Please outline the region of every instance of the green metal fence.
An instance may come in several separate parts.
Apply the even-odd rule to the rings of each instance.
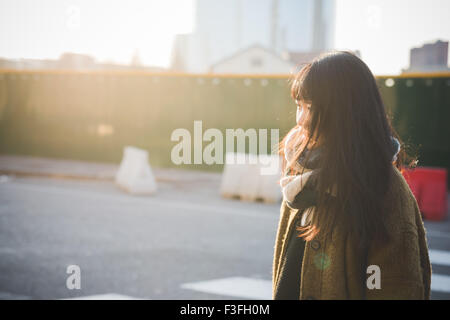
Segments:
[[[444,167],[450,170],[450,74],[425,75],[393,77],[381,77],[377,78],[382,96],[387,109],[391,116],[393,125],[401,137],[410,147],[411,152],[417,152],[420,166],[431,166]]]
[[[202,120],[203,132],[209,128],[219,128],[225,134],[225,129],[280,129],[280,138],[294,125],[296,107],[290,98],[288,76],[229,75],[225,76],[201,75],[187,75],[114,72],[34,72],[0,71],[0,152],[4,154],[17,154],[96,161],[120,162],[124,145],[132,145],[149,150],[151,166],[175,167],[170,158],[172,148],[178,143],[170,140],[172,132],[178,128],[185,128],[193,134],[194,120]],[[450,109],[450,75],[417,75],[413,77],[377,77],[386,106],[393,117],[393,124],[404,140],[418,147],[420,165],[440,166],[450,168],[449,133]],[[181,165],[189,168],[207,170],[221,170],[222,165]]]

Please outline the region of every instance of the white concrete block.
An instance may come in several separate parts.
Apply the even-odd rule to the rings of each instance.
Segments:
[[[281,157],[277,155],[257,155],[238,153],[227,153],[221,184],[220,192],[223,197],[238,197],[242,200],[253,201],[260,199],[266,202],[275,202],[280,201],[282,196],[280,187],[278,181],[281,175]]]
[[[244,174],[240,176],[240,183],[237,190],[238,194],[242,200],[249,201],[255,201],[258,197],[259,184],[260,180],[259,169],[258,156],[251,154],[246,154],[245,157]]]
[[[148,161],[148,151],[134,147],[128,146],[124,148],[124,155],[115,179],[116,182],[120,187],[133,194],[152,194],[156,192],[157,188],[156,181],[155,179]]]
[[[258,197],[269,203],[275,203],[281,201],[282,197],[282,194],[280,186],[278,182],[281,177],[281,168],[282,160],[281,156],[277,155],[259,155],[259,160],[260,180],[258,192]]]
[[[245,173],[245,164],[239,164],[245,160],[244,154],[232,153],[226,153],[225,160],[224,170],[222,176],[220,192],[224,197],[231,197],[237,194],[241,178]]]

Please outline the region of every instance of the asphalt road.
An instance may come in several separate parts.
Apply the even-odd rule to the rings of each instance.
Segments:
[[[218,193],[218,181],[187,181],[181,184],[160,183],[157,195],[141,197],[126,194],[108,182],[24,177],[0,180],[0,299],[58,299],[113,294],[134,298],[159,299],[239,299],[243,297],[186,288],[185,284],[232,278],[261,280],[264,287],[271,278],[272,255],[280,204],[250,203],[221,198]],[[444,282],[450,280],[450,260],[446,261],[450,245],[450,222],[427,223],[430,249],[438,250],[438,264],[433,264],[433,270]],[[68,265],[78,265],[81,271],[81,289],[68,289],[65,282],[70,275],[66,273]],[[450,292],[440,291],[431,293],[433,298],[450,300]]]

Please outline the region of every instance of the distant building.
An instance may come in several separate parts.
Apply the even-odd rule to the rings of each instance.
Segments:
[[[287,51],[282,53],[282,57],[289,60],[295,67],[297,72],[304,64],[311,62],[311,61],[322,53],[322,51],[315,51],[301,52]]]
[[[189,34],[180,34],[176,35],[173,44],[170,69],[173,71],[182,72],[206,72],[205,68],[209,67],[211,63],[205,63],[208,50],[200,35],[195,33]]]
[[[410,51],[410,64],[409,68],[402,70],[403,73],[420,72],[433,72],[450,71],[450,69],[448,66],[448,47],[449,41],[443,41],[439,40],[434,43],[429,44],[425,44],[421,47],[417,48],[412,48]]]
[[[251,45],[252,46],[239,50],[231,55],[226,57],[210,66],[207,72],[214,73],[227,73],[250,74],[266,74],[275,73],[282,74],[295,73],[299,71],[303,65],[313,61],[317,57],[327,51],[310,51],[300,52],[286,51],[281,54],[279,54],[273,50],[264,47],[258,44]],[[360,50],[350,51],[361,58]]]
[[[275,52],[279,55],[284,51],[321,51],[333,48],[334,37],[335,0],[196,0],[195,26],[193,33],[175,36],[172,52],[171,70],[175,71],[192,72],[207,72],[211,66],[241,50],[256,44]]]
[[[95,59],[91,56],[83,54],[69,53],[65,53],[60,56],[58,61],[57,68],[66,70],[70,69],[83,70],[90,70],[95,69],[96,65]]]
[[[291,72],[294,66],[292,62],[284,59],[275,52],[262,46],[257,44],[241,50],[217,62],[211,66],[209,71],[212,73],[229,73],[252,74],[260,74],[287,73]]]
[[[8,59],[0,58],[0,68],[3,69],[28,70],[31,69],[57,69],[58,60],[42,59]]]
[[[75,70],[79,71],[102,70],[134,70],[138,71],[161,72],[167,71],[167,69],[159,67],[142,66],[140,63],[139,57],[137,53],[134,54],[130,65],[109,63],[98,63],[94,57],[88,55],[75,53],[63,53],[58,60],[47,59],[43,60],[35,59],[4,59],[0,58],[0,69],[32,70]]]
[[[307,64],[326,51],[310,51],[300,52],[290,51],[286,51],[282,53],[282,57],[285,59],[289,60],[295,67],[295,71],[299,71],[300,68],[305,64]],[[361,55],[359,50],[355,50],[357,51],[352,51],[355,55],[361,58]]]

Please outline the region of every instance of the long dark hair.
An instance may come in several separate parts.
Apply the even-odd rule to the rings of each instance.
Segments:
[[[296,126],[283,138],[279,145],[279,152],[284,158],[286,141],[289,134],[297,131],[296,135],[304,135],[304,139],[290,139],[291,143],[286,146],[295,152],[294,161],[308,148],[313,147],[320,139],[321,153],[319,165],[320,171],[315,178],[315,188],[318,195],[315,214],[310,225],[302,228],[300,236],[307,240],[311,240],[320,232],[326,232],[333,226],[337,219],[341,219],[349,229],[351,235],[356,236],[359,244],[364,247],[373,239],[383,241],[389,240],[383,218],[385,212],[384,201],[392,176],[393,164],[401,171],[406,155],[403,147],[393,163],[392,136],[402,144],[400,138],[390,124],[375,78],[365,63],[355,55],[346,51],[334,51],[323,54],[304,66],[292,79],[291,95],[294,100],[310,105],[309,119],[302,127]],[[283,161],[283,173],[297,174],[292,161]],[[332,202],[327,191],[335,187],[336,196]],[[298,145],[294,145],[297,141],[302,141]]]

